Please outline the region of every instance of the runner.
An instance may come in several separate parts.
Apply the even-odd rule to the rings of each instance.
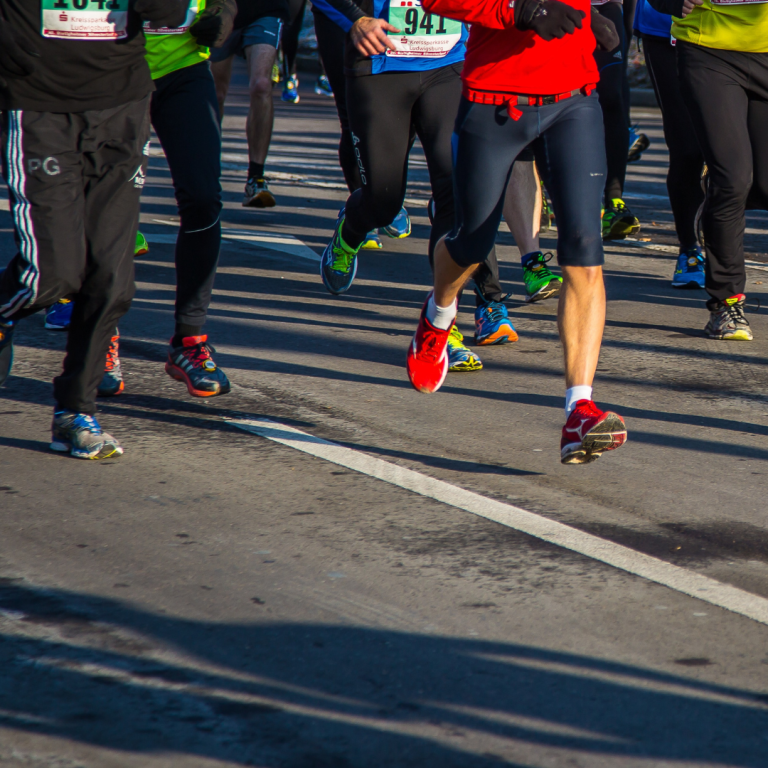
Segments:
[[[274,112],[272,97],[272,71],[284,21],[288,16],[287,0],[238,0],[238,13],[234,23],[234,30],[222,46],[214,49],[211,54],[211,66],[218,98],[220,119],[223,119],[225,101],[231,78],[233,56],[237,55],[247,60],[249,76],[250,107],[246,125],[249,160],[248,176],[242,203],[244,207],[266,208],[276,206],[276,201],[265,178],[265,165],[273,130]]]
[[[335,101],[341,127],[341,133],[339,145],[339,159],[348,189],[351,193],[361,188],[362,183],[349,122],[347,107],[346,82],[344,67],[346,36],[350,30],[356,17],[354,13],[347,15],[338,9],[328,0],[316,0],[312,6],[318,50]],[[397,216],[385,229],[386,234],[396,238],[407,237],[411,231],[410,219],[405,208],[401,208]],[[376,229],[368,233],[361,246],[364,249],[381,249],[383,245]]]
[[[447,368],[446,343],[454,320],[457,294],[492,246],[501,217],[507,182],[516,157],[530,144],[552,200],[558,224],[558,260],[564,276],[557,320],[565,355],[566,419],[561,442],[561,462],[571,464],[587,463],[626,442],[626,429],[619,415],[599,410],[592,400],[592,384],[599,353],[605,314],[605,293],[602,274],[603,254],[599,215],[606,170],[600,105],[594,90],[599,75],[593,57],[596,33],[603,49],[616,48],[616,30],[590,9],[589,0],[573,0],[574,6],[555,0],[516,0],[514,7],[491,0],[427,0],[427,10],[471,23],[461,105],[456,121],[456,222],[451,233],[436,246],[434,290],[428,296],[407,355],[407,370],[413,386],[421,392],[436,392],[443,383]]]
[[[187,21],[176,30],[145,28],[147,59],[155,86],[150,105],[151,122],[163,148],[170,169],[179,210],[180,226],[175,252],[176,278],[175,331],[170,341],[165,368],[170,377],[185,383],[190,395],[208,397],[229,393],[229,379],[213,360],[207,334],[203,332],[218,263],[221,241],[220,213],[221,209],[220,165],[221,143],[216,92],[208,64],[209,46],[223,42],[231,31],[236,9],[234,0],[188,0]],[[116,328],[107,355],[104,375],[98,389],[99,396],[113,396],[125,391],[119,356],[119,333]]]
[[[705,287],[711,297],[707,304],[711,316],[704,330],[710,338],[724,340],[752,340],[753,334],[744,313],[746,277],[743,246],[746,209],[768,209],[768,155],[765,138],[768,133],[768,5],[764,2],[727,2],[707,0],[652,0],[651,4],[657,11],[677,17],[672,24],[672,34],[677,41],[676,56],[682,94],[708,169],[706,195],[700,220],[707,257]]]
[[[604,212],[602,220],[602,236],[607,240],[623,239],[640,231],[640,223],[622,199],[630,146],[629,142],[630,134],[627,74],[626,58],[629,42],[625,35],[624,19],[621,0],[592,0],[592,7],[604,18],[611,22],[619,34],[619,39],[613,50],[595,50],[594,56],[599,73],[597,90],[603,115],[607,161],[607,174],[604,193]]]
[[[357,254],[369,232],[402,215],[407,177],[407,161],[416,133],[419,137],[426,157],[433,192],[429,212],[432,225],[429,249],[430,260],[436,240],[452,228],[453,212],[451,129],[461,92],[460,74],[465,52],[466,29],[462,24],[426,14],[419,5],[402,0],[396,5],[383,3],[366,9],[378,17],[373,17],[349,0],[328,0],[351,24],[345,55],[346,98],[356,159],[360,170],[362,187],[351,194],[339,216],[335,232],[321,259],[321,276],[328,291],[336,295],[349,291],[357,271]],[[477,337],[486,344],[518,340],[502,300],[494,254],[485,278],[484,313],[486,320]],[[483,363],[463,342],[462,333],[454,325],[449,338],[450,369],[454,371],[478,371]],[[399,33],[396,37],[387,36],[387,31]],[[387,15],[397,26],[386,20]]]
[[[175,0],[137,0],[132,4],[118,0],[117,9],[101,10],[96,5],[67,14],[51,1],[4,0],[0,8],[0,108],[2,112],[3,173],[8,186],[18,251],[0,277],[0,385],[9,377],[13,358],[13,332],[17,321],[66,297],[73,297],[73,309],[63,370],[54,380],[54,408],[51,449],[89,460],[120,456],[124,451],[116,439],[102,430],[95,416],[95,398],[110,337],[117,320],[128,310],[134,291],[133,258],[141,189],[145,178],[149,132],[148,106],[152,83],[144,57],[142,18],[156,27],[174,27],[184,22],[185,6]]]
[[[703,288],[705,279],[704,255],[698,242],[695,227],[696,214],[704,198],[700,182],[704,159],[696,137],[694,126],[683,101],[675,57],[675,49],[671,35],[672,16],[657,12],[644,0],[639,0],[635,17],[635,26],[640,35],[648,71],[662,114],[664,135],[669,152],[669,163],[666,183],[680,249],[673,275],[672,286],[676,288]]]

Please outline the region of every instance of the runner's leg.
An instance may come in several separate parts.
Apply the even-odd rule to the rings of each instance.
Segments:
[[[224,106],[230,85],[232,72],[233,56],[231,55],[224,59],[216,61],[212,61],[210,66],[215,86],[217,98],[219,118],[222,122],[224,114]]]
[[[343,61],[346,35],[344,30],[317,9],[313,9],[318,49],[327,76],[332,89],[341,128],[341,135],[339,143],[339,160],[349,192],[353,192],[362,186],[360,172],[354,150],[349,123],[346,100],[346,86]]]

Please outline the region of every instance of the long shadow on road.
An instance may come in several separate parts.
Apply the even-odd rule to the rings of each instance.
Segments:
[[[158,615],[116,600],[31,587],[17,580],[0,579],[0,609],[7,629],[0,639],[5,674],[0,682],[0,708],[5,726],[136,754],[158,751],[227,760],[237,764],[298,768],[377,766],[472,766],[523,765],[504,758],[510,749],[539,765],[543,754],[578,752],[581,759],[625,758],[761,768],[766,764],[764,734],[768,726],[768,698],[758,693],[597,658],[529,646],[360,627],[281,622],[215,623]],[[709,660],[679,659],[680,668],[707,664]],[[256,596],[254,611],[268,609]]]

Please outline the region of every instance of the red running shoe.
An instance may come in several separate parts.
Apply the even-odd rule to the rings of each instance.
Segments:
[[[600,411],[592,400],[579,400],[562,430],[561,449],[561,462],[565,464],[584,464],[595,460],[605,451],[613,450],[626,443],[627,435],[625,423],[617,413]]]
[[[171,377],[185,383],[191,395],[199,397],[211,397],[228,393],[231,388],[229,380],[224,373],[216,364],[212,357],[213,347],[207,343],[207,335],[186,337],[182,338],[182,346],[176,347],[170,345],[165,370]]]
[[[434,393],[440,388],[444,381],[448,371],[449,365],[447,346],[450,330],[444,330],[436,328],[430,324],[426,317],[426,310],[429,299],[432,295],[431,291],[422,308],[418,326],[408,351],[406,364],[409,378],[414,388],[423,393]]]

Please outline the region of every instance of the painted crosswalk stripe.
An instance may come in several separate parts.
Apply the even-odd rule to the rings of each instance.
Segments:
[[[676,591],[768,625],[768,600],[738,588],[593,535],[515,506],[492,499],[412,470],[314,436],[292,427],[265,419],[225,419],[232,425],[275,442],[479,516],[667,587]]]

